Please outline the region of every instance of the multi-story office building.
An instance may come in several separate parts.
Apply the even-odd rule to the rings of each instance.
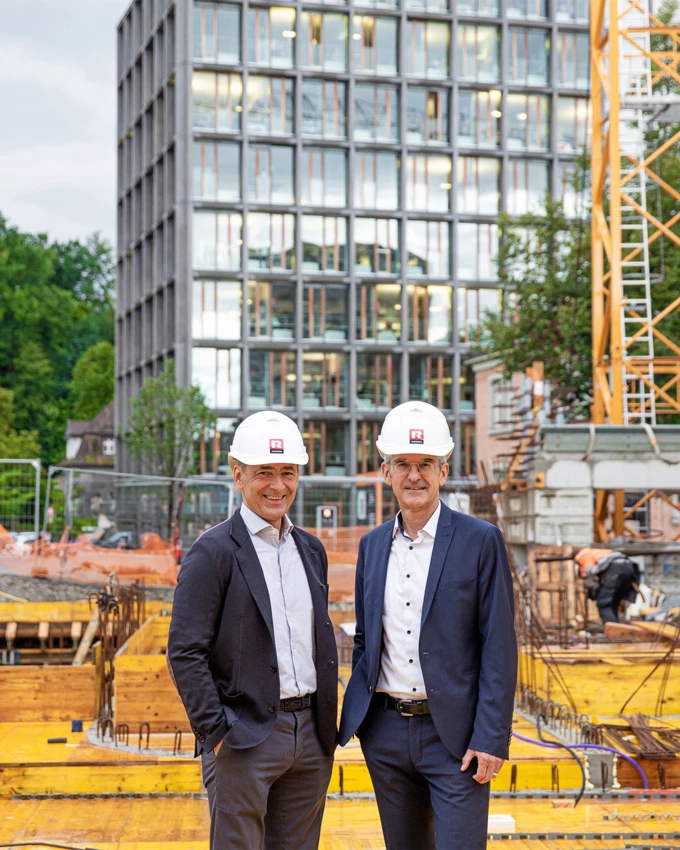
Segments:
[[[338,0],[271,4],[263,0],[135,0],[119,26],[119,172],[117,421],[122,424],[144,378],[157,372],[165,357],[174,357],[179,381],[199,383],[219,417],[218,435],[206,448],[206,471],[223,470],[233,427],[247,412],[280,406],[300,423],[309,447],[311,475],[354,475],[378,467],[374,439],[387,409],[414,397],[438,405],[452,422],[456,445],[451,474],[456,479],[474,473],[474,381],[464,359],[483,313],[500,309],[495,263],[499,211],[519,214],[536,208],[547,191],[575,206],[570,177],[588,132],[588,6],[585,0]]]

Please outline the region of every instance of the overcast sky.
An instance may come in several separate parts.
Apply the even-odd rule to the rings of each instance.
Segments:
[[[114,242],[116,210],[115,185],[116,159],[116,26],[129,4],[129,0],[0,0],[0,214],[24,231],[48,233],[51,239],[83,238],[96,230]]]

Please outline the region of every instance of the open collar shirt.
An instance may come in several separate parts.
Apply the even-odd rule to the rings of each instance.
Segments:
[[[291,532],[294,526],[288,516],[284,517],[282,534],[270,524],[243,504],[240,509],[240,514],[246,526],[263,571],[270,599],[280,686],[280,699],[302,696],[315,692],[317,684],[314,656],[314,627],[312,598],[305,569]]]
[[[395,519],[386,580],[382,617],[383,637],[383,647],[380,671],[375,689],[401,699],[426,699],[426,693],[424,680],[419,658],[419,645],[424,595],[441,509],[441,501],[436,510],[415,539],[411,539],[404,530],[400,511]]]

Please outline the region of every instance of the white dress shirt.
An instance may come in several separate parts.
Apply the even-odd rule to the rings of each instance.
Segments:
[[[426,690],[419,658],[419,644],[425,588],[441,509],[440,501],[435,512],[413,541],[402,528],[401,511],[395,519],[392,542],[388,564],[382,616],[383,646],[380,671],[375,691],[384,692],[401,699],[426,699]]]
[[[265,577],[271,605],[280,687],[280,699],[302,696],[316,692],[317,680],[314,658],[314,624],[312,600],[306,572],[292,534],[293,525],[287,515],[283,520],[283,534],[243,504],[240,509],[240,514],[249,533]]]

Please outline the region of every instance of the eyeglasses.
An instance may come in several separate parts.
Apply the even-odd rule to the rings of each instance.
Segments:
[[[413,462],[409,463],[407,460],[400,459],[392,461],[390,465],[393,471],[399,474],[406,474],[410,473],[412,468],[416,467],[419,474],[424,476],[431,475],[439,470],[440,466],[437,461],[430,459],[425,459],[417,463]]]

